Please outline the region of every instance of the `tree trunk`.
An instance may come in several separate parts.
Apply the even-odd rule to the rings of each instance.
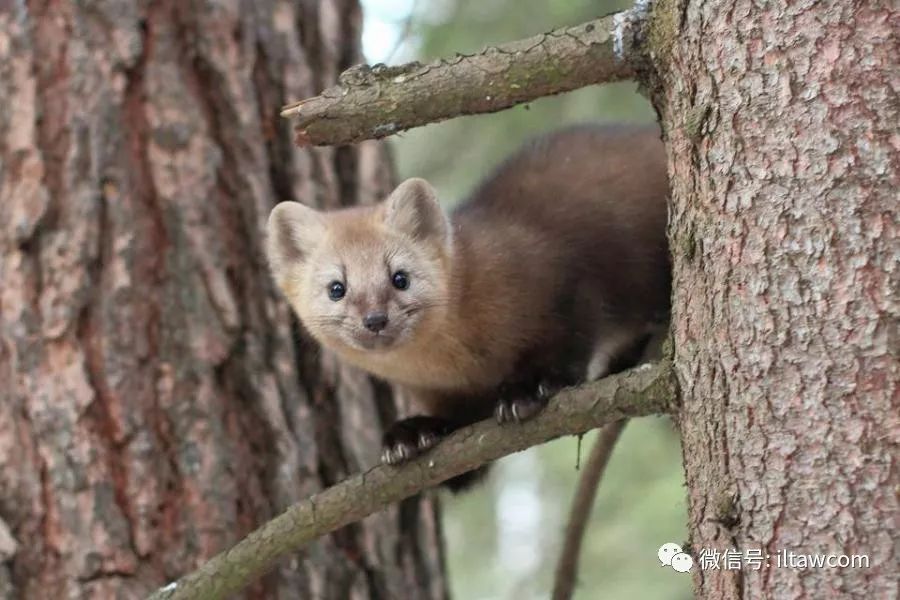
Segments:
[[[762,568],[745,559],[741,570],[693,568],[698,598],[896,598],[897,470],[891,467],[898,441],[898,259],[898,185],[897,20],[888,3],[827,0],[800,3],[663,0],[655,8],[649,39],[660,80],[653,95],[667,136],[673,192],[670,232],[674,264],[674,360],[684,397],[680,421],[689,494],[689,522],[695,561],[702,550],[762,551]],[[778,565],[776,555],[780,552],[869,556],[870,568],[793,568]]]
[[[340,71],[359,60],[360,9],[354,0],[182,2],[32,0],[0,3],[0,400],[0,597],[136,598],[190,570],[296,500],[377,461],[381,425],[394,416],[389,393],[319,353],[300,332],[270,281],[261,248],[266,216],[276,201],[294,198],[327,207],[372,201],[392,183],[383,145],[371,142],[352,148],[296,150],[278,109],[289,100],[310,96],[334,82]],[[272,598],[445,598],[437,509],[430,500],[413,499],[309,546],[248,592],[248,596]]]

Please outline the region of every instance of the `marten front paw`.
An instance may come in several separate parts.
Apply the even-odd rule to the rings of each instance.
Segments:
[[[390,465],[400,465],[411,460],[432,447],[442,438],[449,434],[453,430],[452,423],[448,420],[437,417],[417,416],[395,422],[384,435],[382,440],[383,450],[381,458],[382,463]]]
[[[530,393],[518,390],[501,391],[501,397],[495,409],[495,416],[498,424],[519,423],[529,420],[538,414],[547,404],[552,392],[548,386],[542,384]]]

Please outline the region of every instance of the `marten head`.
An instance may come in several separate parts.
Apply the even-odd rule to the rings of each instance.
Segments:
[[[439,205],[432,187],[422,179],[408,179],[378,205],[327,212],[316,211],[297,202],[284,202],[275,207],[268,220],[267,255],[275,280],[309,332],[324,345],[339,351],[348,348],[358,351],[381,351],[397,348],[425,335],[431,327],[437,326],[446,310],[449,276],[448,270],[452,241],[449,220]]]

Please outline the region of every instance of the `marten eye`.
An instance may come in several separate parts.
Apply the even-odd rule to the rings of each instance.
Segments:
[[[392,283],[395,288],[399,290],[404,290],[408,289],[409,285],[409,276],[404,270],[399,270],[392,275]]]
[[[328,292],[329,298],[333,301],[338,301],[344,297],[346,292],[344,284],[338,281],[334,281],[329,284],[328,288]]]

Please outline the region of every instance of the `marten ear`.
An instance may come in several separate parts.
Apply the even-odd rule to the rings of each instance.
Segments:
[[[268,219],[266,248],[268,261],[276,280],[280,284],[292,265],[301,263],[322,238],[325,230],[325,223],[320,213],[298,202],[288,201],[279,204],[273,209]]]
[[[388,197],[384,203],[384,221],[387,226],[404,233],[416,239],[429,240],[445,246],[450,244],[451,227],[447,216],[440,206],[433,188],[427,181],[419,178],[411,178],[400,184]]]

